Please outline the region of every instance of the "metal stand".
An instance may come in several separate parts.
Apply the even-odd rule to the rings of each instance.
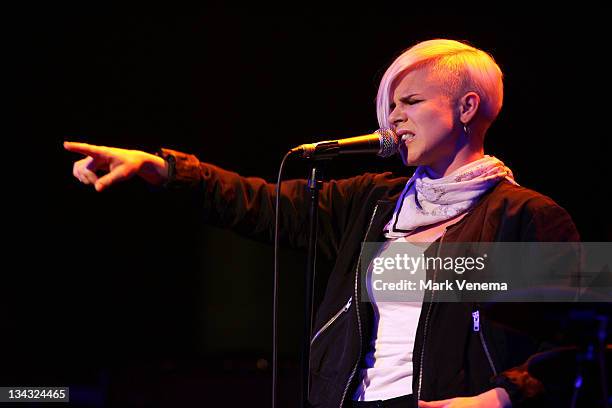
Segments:
[[[307,264],[305,278],[305,293],[304,326],[302,340],[301,367],[300,366],[301,380],[301,407],[304,408],[308,407],[309,379],[310,340],[312,336],[313,303],[316,255],[316,251],[318,226],[318,209],[319,193],[322,183],[319,179],[320,175],[316,162],[314,162],[310,172],[307,187],[310,194],[309,221],[309,238]]]
[[[585,368],[590,363],[596,363],[599,370],[599,381],[601,385],[601,396],[602,408],[609,408],[609,403],[608,390],[607,371],[605,367],[607,329],[609,317],[604,315],[595,315],[593,320],[596,324],[596,333],[592,333],[592,337],[585,346],[580,346],[576,356],[576,374],[570,407],[573,408],[577,406],[578,398],[583,384]],[[591,380],[598,380],[593,374]]]

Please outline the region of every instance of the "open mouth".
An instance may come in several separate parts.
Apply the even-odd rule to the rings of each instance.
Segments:
[[[397,129],[396,132],[401,142],[404,143],[409,142],[415,138],[415,133],[407,129]]]
[[[415,134],[410,133],[406,133],[401,136],[401,141],[404,142],[409,142],[413,140],[416,136]]]

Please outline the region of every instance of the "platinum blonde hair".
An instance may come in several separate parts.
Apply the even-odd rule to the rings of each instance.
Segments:
[[[461,93],[473,91],[479,95],[480,99],[479,114],[488,122],[487,127],[494,121],[502,107],[503,99],[503,90],[502,71],[491,55],[468,44],[453,40],[443,39],[434,39],[418,43],[405,51],[393,61],[382,77],[377,96],[376,104],[378,121],[381,128],[389,127],[390,106],[392,102],[392,93],[397,79],[403,74],[420,68],[427,67],[443,81],[447,94],[453,98],[459,97]]]

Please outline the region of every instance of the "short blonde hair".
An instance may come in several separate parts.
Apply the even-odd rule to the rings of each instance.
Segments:
[[[472,91],[478,94],[481,100],[479,110],[489,125],[494,121],[502,107],[503,99],[503,90],[502,71],[491,55],[468,44],[454,40],[442,39],[435,39],[421,42],[404,51],[388,68],[382,78],[378,91],[376,104],[379,127],[389,127],[388,122],[394,82],[403,74],[421,68],[426,67],[430,69],[443,80],[448,94],[453,97],[458,97],[460,92],[467,92]]]

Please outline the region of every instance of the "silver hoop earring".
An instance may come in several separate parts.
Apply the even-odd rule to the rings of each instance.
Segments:
[[[464,123],[463,128],[463,129],[466,135],[469,135],[469,131],[466,123],[465,125]]]

